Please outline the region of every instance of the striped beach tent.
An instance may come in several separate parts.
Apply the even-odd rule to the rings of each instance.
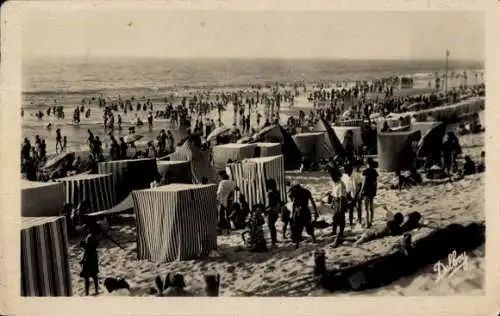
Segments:
[[[148,158],[143,159],[133,159],[117,160],[102,162],[98,164],[98,170],[99,174],[112,174],[113,183],[116,194],[116,202],[120,202],[126,198],[130,194],[132,190],[136,190],[148,188],[155,177],[157,173],[157,168],[156,159]]]
[[[95,212],[103,210],[109,209],[117,203],[112,176],[111,174],[80,174],[78,175],[57,179],[58,182],[62,182],[64,186],[65,196],[65,203],[70,203],[75,207],[79,205],[79,203],[85,200],[89,203],[91,212]]]
[[[138,259],[145,259],[157,262],[169,262],[177,260],[188,260],[208,254],[217,248],[217,227],[218,217],[216,197],[216,186],[212,184],[208,185],[186,184],[171,184],[150,189],[134,191],[132,193],[136,218],[137,232],[137,245]]]
[[[21,215],[29,217],[56,216],[61,215],[65,202],[65,192],[63,183],[53,182],[37,182],[21,180]]]
[[[267,206],[269,202],[267,198],[267,194],[266,179],[274,179],[280,192],[282,201],[285,202],[287,198],[285,185],[284,164],[283,154],[278,156],[254,158],[246,159],[239,163],[227,164],[231,172],[231,176],[236,185],[240,188],[240,193],[244,194],[249,205],[252,206],[258,203],[262,203]],[[239,201],[239,194],[237,193],[234,200]]]
[[[22,217],[21,224],[21,296],[72,296],[72,286],[69,266],[68,245],[68,240],[66,228],[66,221],[64,217]]]
[[[191,140],[187,139],[181,146],[177,147],[175,152],[167,156],[171,161],[191,161],[191,170],[193,178],[193,183],[201,183],[202,178],[205,177],[209,180],[210,183],[217,183],[216,171],[212,168],[210,160],[210,150],[203,150],[195,145]]]

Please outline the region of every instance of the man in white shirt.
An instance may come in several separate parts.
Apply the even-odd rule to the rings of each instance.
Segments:
[[[334,242],[334,247],[338,246],[342,243],[345,226],[345,213],[347,201],[347,193],[346,186],[341,179],[342,175],[340,171],[335,167],[330,167],[329,172],[332,179],[332,206],[334,211],[332,225],[332,235],[338,234],[337,235]],[[337,226],[339,229],[339,233],[337,234]]]
[[[344,168],[344,173],[341,178],[341,181],[344,183],[346,191],[346,207],[349,213],[349,222],[350,226],[353,226],[353,218],[354,208],[358,205],[357,201],[359,200],[358,195],[360,186],[360,182],[357,176],[357,174],[353,174],[353,167],[350,165],[346,165]],[[358,222],[361,222],[361,213],[358,208]]]
[[[231,208],[234,197],[234,193],[235,185],[233,181],[229,179],[229,175],[224,171],[220,171],[219,175],[221,179],[217,191],[217,199],[220,206],[219,208],[220,212],[219,217],[219,225],[222,230],[226,231],[230,229],[228,217],[230,208]]]

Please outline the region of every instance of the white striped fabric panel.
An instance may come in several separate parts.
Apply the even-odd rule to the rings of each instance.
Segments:
[[[26,296],[72,296],[71,279],[69,269],[67,238],[66,226],[64,217],[54,217],[53,221],[34,226],[21,230],[21,295]],[[47,218],[38,218],[44,220]]]
[[[133,191],[137,221],[138,259],[147,259],[158,262],[167,262],[177,260],[188,260],[216,249],[217,212],[215,201],[215,186],[200,189],[174,192],[148,191]]]
[[[265,162],[265,167],[266,179],[273,179],[276,181],[277,187],[280,193],[280,197],[282,202],[286,202],[287,199],[286,194],[285,182],[284,171],[284,161],[283,154],[279,156],[275,156],[272,160]]]

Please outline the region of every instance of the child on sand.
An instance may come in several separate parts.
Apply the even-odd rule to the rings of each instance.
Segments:
[[[364,198],[366,215],[366,227],[370,228],[373,222],[374,210],[373,202],[376,195],[377,189],[377,182],[378,174],[375,168],[375,162],[370,157],[367,161],[367,168],[363,172],[364,180],[363,185],[361,191]]]

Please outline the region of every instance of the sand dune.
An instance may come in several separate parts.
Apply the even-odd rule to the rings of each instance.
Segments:
[[[221,276],[220,296],[292,296],[327,295],[316,289],[311,273],[313,268],[312,251],[321,248],[325,250],[328,268],[346,266],[375,257],[391,249],[399,242],[399,238],[391,237],[370,242],[356,247],[346,244],[338,248],[332,248],[333,237],[329,236],[331,229],[317,230],[318,244],[313,244],[307,237],[299,249],[295,249],[291,241],[279,242],[277,248],[271,248],[268,253],[252,253],[244,249],[239,232],[232,232],[229,236],[218,236],[218,250],[205,259],[160,264],[136,259],[135,229],[132,215],[113,226],[110,235],[124,246],[124,251],[107,240],[103,241],[99,250],[101,282],[105,277],[124,277],[131,283],[133,296],[147,296],[157,274],[164,275],[169,272],[184,273],[188,290],[195,294],[203,295],[204,282],[203,277],[205,273],[218,272]],[[389,189],[393,175],[383,173],[380,178],[378,195],[375,201],[375,224],[383,222],[385,215],[384,207],[392,211],[406,213],[419,210],[423,215],[426,226],[414,232],[415,235],[424,234],[434,227],[443,227],[452,223],[466,224],[473,222],[485,222],[483,197],[484,181],[483,175],[473,175],[452,183],[447,181],[437,182],[427,182],[421,186],[399,191]],[[482,280],[484,273],[484,260],[479,252],[475,259],[470,259],[474,267],[470,272],[455,275],[453,279],[437,283],[431,267],[425,269],[415,277],[406,278],[380,289],[368,292],[375,295],[431,295],[468,293],[482,293]],[[330,188],[328,175],[322,172],[302,174],[295,172],[287,172],[287,177],[300,182],[310,189],[317,200]],[[84,295],[83,280],[78,277],[82,252],[76,240],[71,242],[70,251],[71,268],[75,295]],[[473,135],[462,138],[464,153],[477,159],[484,143],[482,135]],[[363,231],[358,227],[347,230],[346,236],[357,236]],[[323,207],[321,216],[330,222],[329,210]],[[281,221],[277,230],[281,232]]]

